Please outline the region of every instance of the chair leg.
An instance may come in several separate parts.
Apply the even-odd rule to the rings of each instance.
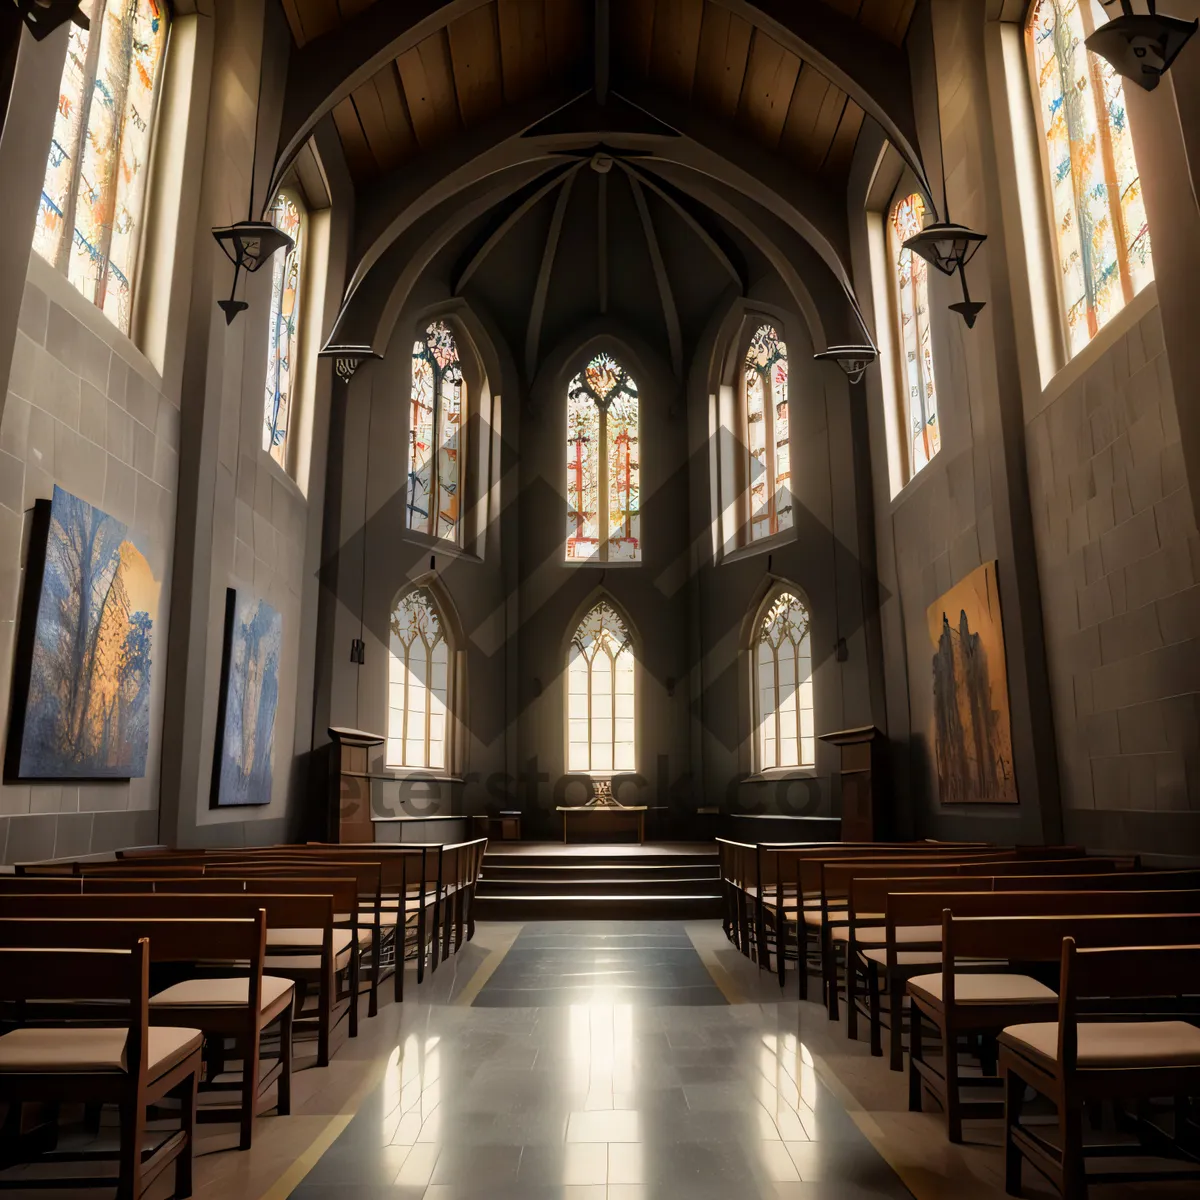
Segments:
[[[1087,1200],[1087,1189],[1086,1171],[1083,1147],[1082,1110],[1078,1105],[1062,1105],[1059,1109],[1059,1119],[1062,1141],[1062,1184],[1061,1189],[1063,1200]]]
[[[891,978],[888,983],[890,1027],[889,1034],[890,1069],[898,1072],[903,1070],[903,1018],[906,987],[903,979]],[[910,1011],[915,1011],[915,1006],[910,1005]]]
[[[348,985],[350,996],[350,1001],[348,1013],[348,1033],[351,1038],[356,1038],[358,1034],[358,1005],[360,981],[360,956],[357,946],[352,953],[349,968],[349,976]]]
[[[329,1066],[332,1020],[332,1013],[336,983],[336,973],[332,972],[324,978],[318,997],[318,1007],[317,1067],[325,1067]]]
[[[958,1037],[946,1023],[942,1029],[944,1063],[945,1111],[947,1123],[948,1139],[952,1144],[960,1144],[962,1140],[962,1123],[958,1065]]]
[[[463,939],[466,896],[466,890],[462,888],[456,893],[455,902],[454,951],[457,953],[461,947]]]
[[[870,1049],[873,1057],[882,1057],[881,1000],[877,966],[872,960],[866,960],[864,967],[867,979],[868,992]]]
[[[180,1099],[180,1113],[181,1131],[184,1135],[184,1144],[175,1162],[175,1197],[179,1200],[186,1200],[193,1194],[193,1167],[198,1088],[198,1072],[194,1071],[176,1088]]]
[[[120,1145],[118,1155],[119,1168],[117,1192],[117,1200],[139,1200],[141,1192],[141,1168],[143,1133],[146,1106],[143,1097],[139,1094],[135,1098],[119,1103],[120,1129]]]
[[[847,941],[845,951],[846,1008],[847,1014],[847,1035],[850,1040],[856,1040],[858,1032],[857,988],[857,956],[852,947],[851,943]]]
[[[788,924],[786,915],[781,907],[777,917],[776,950],[778,982],[781,990],[785,989],[786,962],[787,954],[786,950],[788,937]]]
[[[373,929],[371,947],[370,987],[369,994],[368,1017],[375,1017],[378,1013],[378,997],[380,978],[380,970],[382,935],[382,925],[377,921]]]
[[[921,1015],[916,1003],[910,1006],[910,1055],[908,1080],[909,1088],[909,1111],[916,1112],[923,1111],[922,1101],[923,1083],[917,1064],[923,1061],[923,1051]],[[900,1017],[898,1013],[892,1013],[892,1032],[895,1039],[899,1036],[895,1026]]]
[[[839,1015],[838,975],[837,962],[837,949],[827,930],[823,930],[824,954],[827,1005],[829,1020],[838,1021]]]
[[[426,938],[426,907],[423,896],[418,909],[417,936],[417,981],[419,985],[424,979]]]
[[[799,905],[797,938],[798,944],[798,991],[800,1000],[807,1000],[808,996],[808,928],[804,918],[803,897],[801,893],[798,900]]]
[[[1013,1070],[1007,1069],[1005,1075],[1005,1138],[1004,1142],[1005,1164],[1005,1190],[1008,1195],[1020,1197],[1021,1193],[1022,1155],[1014,1140],[1013,1132],[1019,1123],[1025,1088],[1024,1082]]]
[[[446,961],[450,956],[453,932],[454,928],[454,918],[455,896],[447,896],[444,908],[444,923],[442,957]]]
[[[294,1011],[293,1004],[289,1004],[280,1017],[280,1075],[277,1086],[277,1111],[280,1116],[290,1115],[291,1103],[291,1091],[293,1067],[293,1039]]]
[[[254,1031],[244,1044],[241,1097],[242,1095],[242,1108],[239,1124],[239,1149],[246,1150],[251,1149],[258,1097],[260,1064],[260,1031],[258,1027],[256,1014]]]

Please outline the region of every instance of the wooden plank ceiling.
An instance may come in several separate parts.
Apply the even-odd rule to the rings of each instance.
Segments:
[[[336,106],[333,115],[356,183],[378,178],[410,157],[485,119],[496,107],[532,96],[564,77],[590,78],[592,0],[492,0],[454,20],[388,65]],[[768,35],[714,0],[612,0],[612,47],[615,87],[624,73],[696,105],[806,169],[841,178],[847,170],[864,116],[862,109],[820,73]],[[370,5],[374,0],[282,0],[293,34],[300,45],[335,30]],[[806,0],[825,3],[897,45],[903,41],[916,0]]]

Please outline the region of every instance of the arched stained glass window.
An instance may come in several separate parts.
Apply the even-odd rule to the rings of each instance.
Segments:
[[[753,335],[744,364],[746,443],[748,451],[749,517],[750,541],[757,541],[792,528],[791,470],[789,428],[787,346],[773,326],[764,323]]]
[[[293,246],[285,253],[276,252],[272,264],[273,276],[270,314],[264,414],[263,446],[282,467],[287,468],[287,442],[300,364],[298,349],[298,323],[300,311],[300,290],[304,248],[305,214],[298,202],[290,193],[280,192],[270,212],[270,218],[274,225],[293,239]]]
[[[752,651],[753,655],[757,764],[759,770],[793,767],[807,767],[815,764],[815,739],[809,611],[794,594],[784,591],[773,598],[763,612],[757,626]]]
[[[457,543],[460,539],[461,493],[463,457],[463,430],[467,399],[458,346],[453,331],[444,320],[431,323],[413,347],[407,523],[409,529]]]
[[[901,382],[904,410],[901,414],[907,434],[908,471],[910,478],[927,465],[940,449],[940,427],[938,421],[929,317],[928,264],[923,258],[904,248],[903,242],[923,230],[925,211],[924,198],[915,193],[898,201],[893,208],[890,225],[891,248],[895,271],[899,333]]]
[[[1083,42],[1096,29],[1091,0],[1036,0],[1030,13],[1027,36],[1043,135],[1069,355],[1074,355],[1154,277],[1150,235],[1126,108],[1123,82],[1110,63],[1087,50]]]
[[[166,0],[82,0],[80,8],[90,20],[90,31],[69,23],[68,47],[33,242],[34,250],[61,272],[125,334],[130,332],[133,284],[140,245],[152,131],[169,22]]]
[[[450,711],[450,648],[442,619],[432,598],[424,588],[417,588],[402,597],[391,612],[389,648],[389,711],[386,761],[389,767],[447,769],[448,718]]]
[[[641,562],[640,519],[639,403],[637,383],[613,356],[601,352],[569,383],[567,401],[567,504],[566,561]]]
[[[587,613],[576,630],[568,654],[568,701],[567,714],[568,770],[601,775],[635,771],[635,716],[634,655],[628,631],[613,606],[601,600]]]

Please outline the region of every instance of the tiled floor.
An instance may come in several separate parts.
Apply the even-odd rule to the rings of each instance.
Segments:
[[[479,1195],[494,1200],[708,1200],[893,1200],[1004,1200],[998,1122],[968,1122],[965,1145],[950,1146],[938,1113],[908,1113],[906,1083],[815,1005],[795,1001],[793,976],[786,995],[726,942],[716,921],[688,923],[682,931],[727,1003],[687,1006],[653,1004],[654,988],[642,989],[640,1001],[616,1002],[594,970],[592,999],[530,1007],[491,1007],[486,996],[491,980],[506,983],[505,960],[524,933],[521,926],[481,922],[476,936],[419,988],[410,972],[403,1006],[384,1003],[377,1018],[363,1021],[359,1038],[342,1043],[328,1068],[300,1070],[295,1079],[292,1117],[260,1120],[252,1152],[229,1150],[233,1133],[225,1127],[201,1127],[195,1200],[458,1200]],[[1195,1195],[1194,1185],[1091,1188],[1090,1200],[1166,1200]],[[1027,1170],[1025,1197],[1052,1200],[1047,1184]],[[510,982],[549,974],[529,963],[517,970],[520,954],[507,972]],[[652,953],[645,958],[646,980],[660,970]],[[532,948],[540,938],[534,927],[523,945]]]
[[[469,1007],[428,1008],[423,1020],[404,1033],[379,1085],[293,1193],[297,1200],[350,1198],[536,1200],[675,1200],[798,1196],[807,1200],[911,1197],[818,1074],[796,1031],[794,1005],[729,1006],[681,924],[574,922],[525,926]]]

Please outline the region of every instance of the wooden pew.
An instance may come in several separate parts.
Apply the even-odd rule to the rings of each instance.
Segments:
[[[115,1104],[120,1114],[117,1187],[117,1200],[138,1200],[174,1162],[174,1194],[182,1198],[192,1195],[192,1161],[202,1037],[198,1028],[150,1028],[148,1021],[150,946],[144,937],[126,951],[0,949],[0,1000],[18,1004],[41,1000],[69,1004],[80,1019],[95,1018],[95,1002],[107,1002],[105,1027],[78,1026],[52,1030],[23,1026],[0,1036],[0,1100],[11,1106],[25,1102]],[[147,1109],[171,1096],[180,1102],[180,1128],[146,1152]],[[106,1177],[82,1176],[75,1170],[61,1180],[63,1189],[100,1184]],[[78,1155],[60,1156],[40,1155],[41,1161],[78,1161]]]
[[[240,1149],[250,1149],[261,1094],[278,1079],[278,1110],[281,1116],[290,1113],[292,1062],[292,1017],[294,986],[291,981],[263,974],[266,945],[266,913],[260,909],[251,916],[232,918],[165,918],[153,916],[48,918],[40,916],[0,917],[0,948],[126,949],[149,937],[151,964],[195,965],[228,961],[247,964],[244,973],[232,978],[204,974],[186,978],[149,996],[149,1018],[152,1026],[198,1028],[208,1040],[211,1061],[219,1060],[224,1038],[234,1038],[244,1061],[236,1115]],[[277,1021],[280,1025],[279,1061],[261,1078],[260,1048],[263,1031]],[[223,1111],[202,1107],[199,1119],[228,1120]]]
[[[351,997],[357,994],[357,978],[353,975],[351,947],[357,934],[356,919],[349,930],[334,927],[334,894],[296,893],[197,893],[193,891],[166,892],[108,893],[106,880],[94,882],[104,889],[83,894],[0,896],[0,918],[82,919],[183,919],[201,917],[214,920],[253,917],[261,908],[267,916],[265,971],[292,981],[314,991],[315,1011],[310,1014],[301,1003],[293,1018],[293,1028],[314,1027],[317,1038],[317,1066],[328,1066],[333,1032],[345,1014],[351,1036],[357,1036],[357,1022]],[[342,973],[350,976],[346,992],[338,991],[337,980]],[[184,880],[174,880],[166,881],[174,888],[183,886]],[[326,888],[337,881],[320,881]]]
[[[963,1036],[994,1040],[1007,1025],[1053,1020],[1058,1010],[1058,995],[1034,977],[1014,972],[980,972],[976,965],[980,960],[1031,964],[1059,962],[1063,937],[1073,937],[1080,946],[1154,946],[1190,944],[1200,941],[1200,917],[1195,914],[980,916],[958,918],[948,909],[943,912],[942,971],[909,979],[910,1019],[909,1110],[921,1112],[923,1096],[929,1094],[941,1104],[946,1116],[949,1141],[961,1142],[963,1119],[999,1115],[1002,1106],[992,1101],[965,1102],[961,1099],[958,1039]],[[944,1068],[939,1072],[924,1056],[922,1018],[936,1026],[943,1048]],[[982,1078],[999,1082],[993,1074]]]
[[[1110,1001],[1200,995],[1200,946],[1193,944],[1159,948],[1082,949],[1070,935],[1062,940],[1057,1020],[1013,1025],[1000,1034],[1000,1064],[1005,1086],[1005,1180],[1007,1193],[1020,1196],[1022,1161],[1027,1158],[1067,1200],[1085,1200],[1089,1183],[1125,1183],[1164,1178],[1164,1171],[1107,1171],[1089,1176],[1086,1165],[1089,1152],[1083,1141],[1084,1106],[1107,1101],[1148,1101],[1157,1097],[1177,1097],[1173,1140],[1139,1122],[1134,1128],[1141,1135],[1136,1143],[1092,1150],[1110,1161],[1149,1153],[1159,1158],[1167,1150],[1187,1165],[1170,1170],[1170,1180],[1200,1180],[1194,1144],[1195,1125],[1186,1102],[1200,1094],[1200,1030],[1192,1023],[1175,1020],[1100,1022],[1088,1019],[1086,1005],[1100,996]],[[1020,1120],[1027,1085],[1055,1102],[1061,1145],[1057,1147]],[[1185,1149],[1183,1125],[1193,1136],[1193,1144]]]

